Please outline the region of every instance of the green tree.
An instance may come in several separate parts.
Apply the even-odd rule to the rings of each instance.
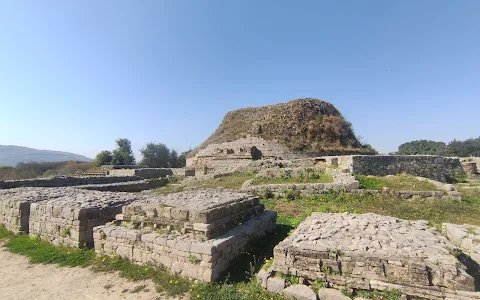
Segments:
[[[108,165],[112,164],[112,154],[110,151],[106,150],[99,152],[96,156],[96,158],[95,162],[97,166]]]
[[[134,156],[131,147],[131,141],[125,138],[121,138],[116,140],[117,147],[112,153],[112,164],[117,165],[131,165],[135,164],[135,158]]]
[[[140,165],[153,168],[170,167],[170,149],[166,145],[161,143],[157,144],[153,143],[147,143],[140,151],[142,158]]]

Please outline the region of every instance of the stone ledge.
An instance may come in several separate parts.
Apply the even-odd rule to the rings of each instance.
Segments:
[[[116,226],[111,223],[94,228],[95,249],[98,254],[105,255],[115,254],[139,264],[153,263],[162,265],[181,275],[206,281],[214,281],[220,279],[223,272],[227,269],[229,262],[239,255],[249,242],[258,238],[275,229],[276,212],[266,211],[239,226],[216,238],[201,242],[181,234],[173,232],[166,234],[151,232],[142,232],[142,230],[125,228],[120,226]]]

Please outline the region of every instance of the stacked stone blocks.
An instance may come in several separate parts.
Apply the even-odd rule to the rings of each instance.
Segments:
[[[372,214],[357,215],[349,214],[326,214],[314,213],[301,224],[294,233],[274,248],[274,261],[269,275],[274,277],[276,273],[292,274],[312,283],[318,279],[325,280],[329,286],[340,288],[346,287],[363,290],[397,288],[408,295],[433,299],[443,299],[446,294],[459,290],[469,292],[475,292],[474,278],[466,273],[466,269],[452,253],[456,247],[433,229],[427,227],[427,221],[404,221],[390,217],[385,217]]]
[[[98,253],[119,255],[137,263],[148,263],[161,264],[184,276],[207,281],[218,280],[229,264],[245,247],[248,242],[259,238],[275,228],[276,213],[271,211],[264,211],[263,206],[258,204],[258,198],[235,192],[207,190],[203,191],[177,193],[133,203],[124,207],[121,215],[117,216],[117,220],[104,226],[100,226],[94,229],[95,248]]]

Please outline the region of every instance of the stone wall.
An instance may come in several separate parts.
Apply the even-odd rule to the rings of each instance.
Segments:
[[[122,214],[117,215],[115,222],[96,228],[94,236],[95,242],[95,248],[98,253],[110,255],[115,253],[136,263],[150,263],[161,264],[171,269],[175,272],[192,278],[210,281],[219,279],[221,274],[228,266],[230,261],[241,253],[248,242],[258,238],[275,228],[276,213],[271,211],[265,211],[258,198],[247,194],[232,191],[207,189],[208,190],[189,191],[148,198],[136,201],[123,207]]]
[[[233,229],[218,237],[204,241],[173,232],[166,234],[154,232],[147,233],[140,230],[127,228],[110,224],[98,227],[94,229],[95,248],[97,253],[103,255],[118,255],[139,264],[145,264],[149,263],[160,264],[183,276],[206,281],[212,281],[219,280],[231,261],[244,250],[248,242],[258,239],[276,228],[276,213],[272,211],[265,211]]]
[[[447,158],[436,156],[419,156],[415,155],[409,156],[398,156],[388,155],[384,156],[378,155],[350,155],[348,156],[327,156],[320,158],[325,160],[326,164],[331,165],[338,166],[342,169],[348,170],[353,173],[363,175],[369,175],[382,176],[402,174],[404,173],[428,178],[442,182],[446,182],[457,177],[464,177],[465,173],[458,158]]]
[[[58,187],[77,186],[81,185],[102,184],[108,184],[122,182],[137,181],[142,178],[136,176],[126,175],[127,176],[113,177],[85,176],[79,177],[64,177],[42,178],[36,179],[14,180],[10,180],[0,181],[0,189],[6,189],[24,187]]]
[[[168,179],[164,178],[160,178],[158,179],[152,179],[136,181],[124,182],[108,184],[100,184],[77,186],[76,188],[88,190],[104,191],[117,192],[140,192],[146,190],[162,187],[168,183]]]
[[[257,176],[270,178],[281,177],[285,175],[295,177],[301,173],[308,169],[316,172],[320,172],[324,171],[331,174],[333,178],[333,183],[302,183],[280,184],[270,184],[254,185],[255,179],[246,181],[242,187],[242,191],[258,194],[261,194],[267,192],[279,197],[284,197],[287,192],[292,191],[296,191],[305,196],[315,195],[330,191],[350,191],[359,189],[359,182],[351,174],[342,172],[340,170],[319,168],[306,168],[272,168],[263,170],[258,173]]]
[[[187,168],[141,168],[139,169],[114,169],[109,171],[109,176],[136,176],[142,178],[156,178],[169,176],[173,175],[180,176],[195,176],[195,170]]]
[[[117,214],[121,213],[122,206],[131,203],[132,201],[141,199],[143,196],[131,193],[118,193],[91,191],[72,188],[45,188],[39,192],[45,195],[46,200],[30,204],[29,227],[29,232],[31,236],[38,236],[43,239],[58,245],[63,244],[69,245],[73,247],[93,247],[93,228],[113,220]]]
[[[280,159],[284,159],[296,157],[295,153],[275,140],[267,140],[257,137],[248,136],[248,137],[236,140],[236,141],[217,144],[211,144],[197,153],[195,157],[187,159],[187,167],[195,168],[197,176],[213,173],[221,174],[234,172],[241,168],[247,167],[252,160],[272,158]]]

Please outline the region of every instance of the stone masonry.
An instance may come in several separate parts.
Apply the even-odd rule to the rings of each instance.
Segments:
[[[464,177],[465,173],[458,158],[448,158],[436,156],[420,155],[405,155],[401,156],[387,155],[349,155],[345,156],[326,156],[321,158],[329,165],[337,166],[341,169],[347,170],[355,174],[380,176],[395,175],[404,173],[423,177],[442,182],[446,182],[457,177]]]
[[[279,184],[267,184],[255,185],[255,179],[246,181],[242,187],[242,191],[259,194],[268,191],[277,196],[283,196],[284,191],[295,190],[306,196],[314,195],[329,191],[350,191],[359,189],[359,182],[349,173],[345,173],[337,169],[321,168],[316,167],[314,168],[296,167],[298,168],[271,168],[260,171],[256,177],[262,177],[273,178],[285,176],[290,176],[295,177],[306,170],[310,170],[312,172],[326,172],[332,175],[334,181],[330,183],[301,183]]]
[[[137,169],[115,169],[108,171],[110,176],[136,176],[142,178],[154,178],[170,176],[174,175],[175,176],[195,176],[195,170],[188,168],[139,168]]]
[[[57,198],[62,195],[61,189],[28,188],[15,188],[17,189],[0,190],[0,224],[2,224],[9,230],[15,233],[28,233],[29,231],[30,204],[37,203],[51,199]]]
[[[123,214],[117,216],[117,220],[94,229],[95,248],[97,253],[110,255],[115,254],[126,258],[136,263],[151,263],[164,265],[176,273],[193,278],[208,281],[218,280],[228,266],[230,261],[240,254],[248,242],[259,238],[275,228],[276,213],[271,211],[264,211],[263,206],[258,204],[258,198],[245,194],[228,191],[214,190],[204,190],[193,192],[182,192],[135,202],[123,208]]]
[[[274,261],[271,269],[262,281],[278,273],[291,274],[301,277],[306,282],[312,283],[318,279],[324,280],[328,286],[339,288],[345,287],[364,290],[394,288],[410,296],[432,299],[444,299],[462,292],[471,296],[455,297],[449,299],[477,299],[479,293],[475,293],[474,278],[466,273],[466,267],[459,262],[453,254],[455,246],[433,228],[429,228],[426,221],[406,221],[391,217],[372,214],[332,214],[314,213],[298,226],[294,233],[276,246],[274,250]]]
[[[107,184],[123,182],[136,181],[140,180],[142,178],[135,176],[107,177],[89,176],[71,177],[67,176],[58,176],[60,177],[44,178],[33,179],[15,180],[6,180],[4,181],[0,180],[0,189],[5,189],[25,187],[57,187],[78,186],[82,185],[103,184]]]
[[[38,192],[45,196],[46,200],[30,204],[29,231],[31,236],[38,236],[43,239],[56,244],[65,244],[74,247],[93,247],[93,228],[97,226],[102,225],[114,219],[117,214],[121,213],[122,206],[143,198],[142,195],[130,193],[108,192],[91,191],[72,188],[45,188]]]

